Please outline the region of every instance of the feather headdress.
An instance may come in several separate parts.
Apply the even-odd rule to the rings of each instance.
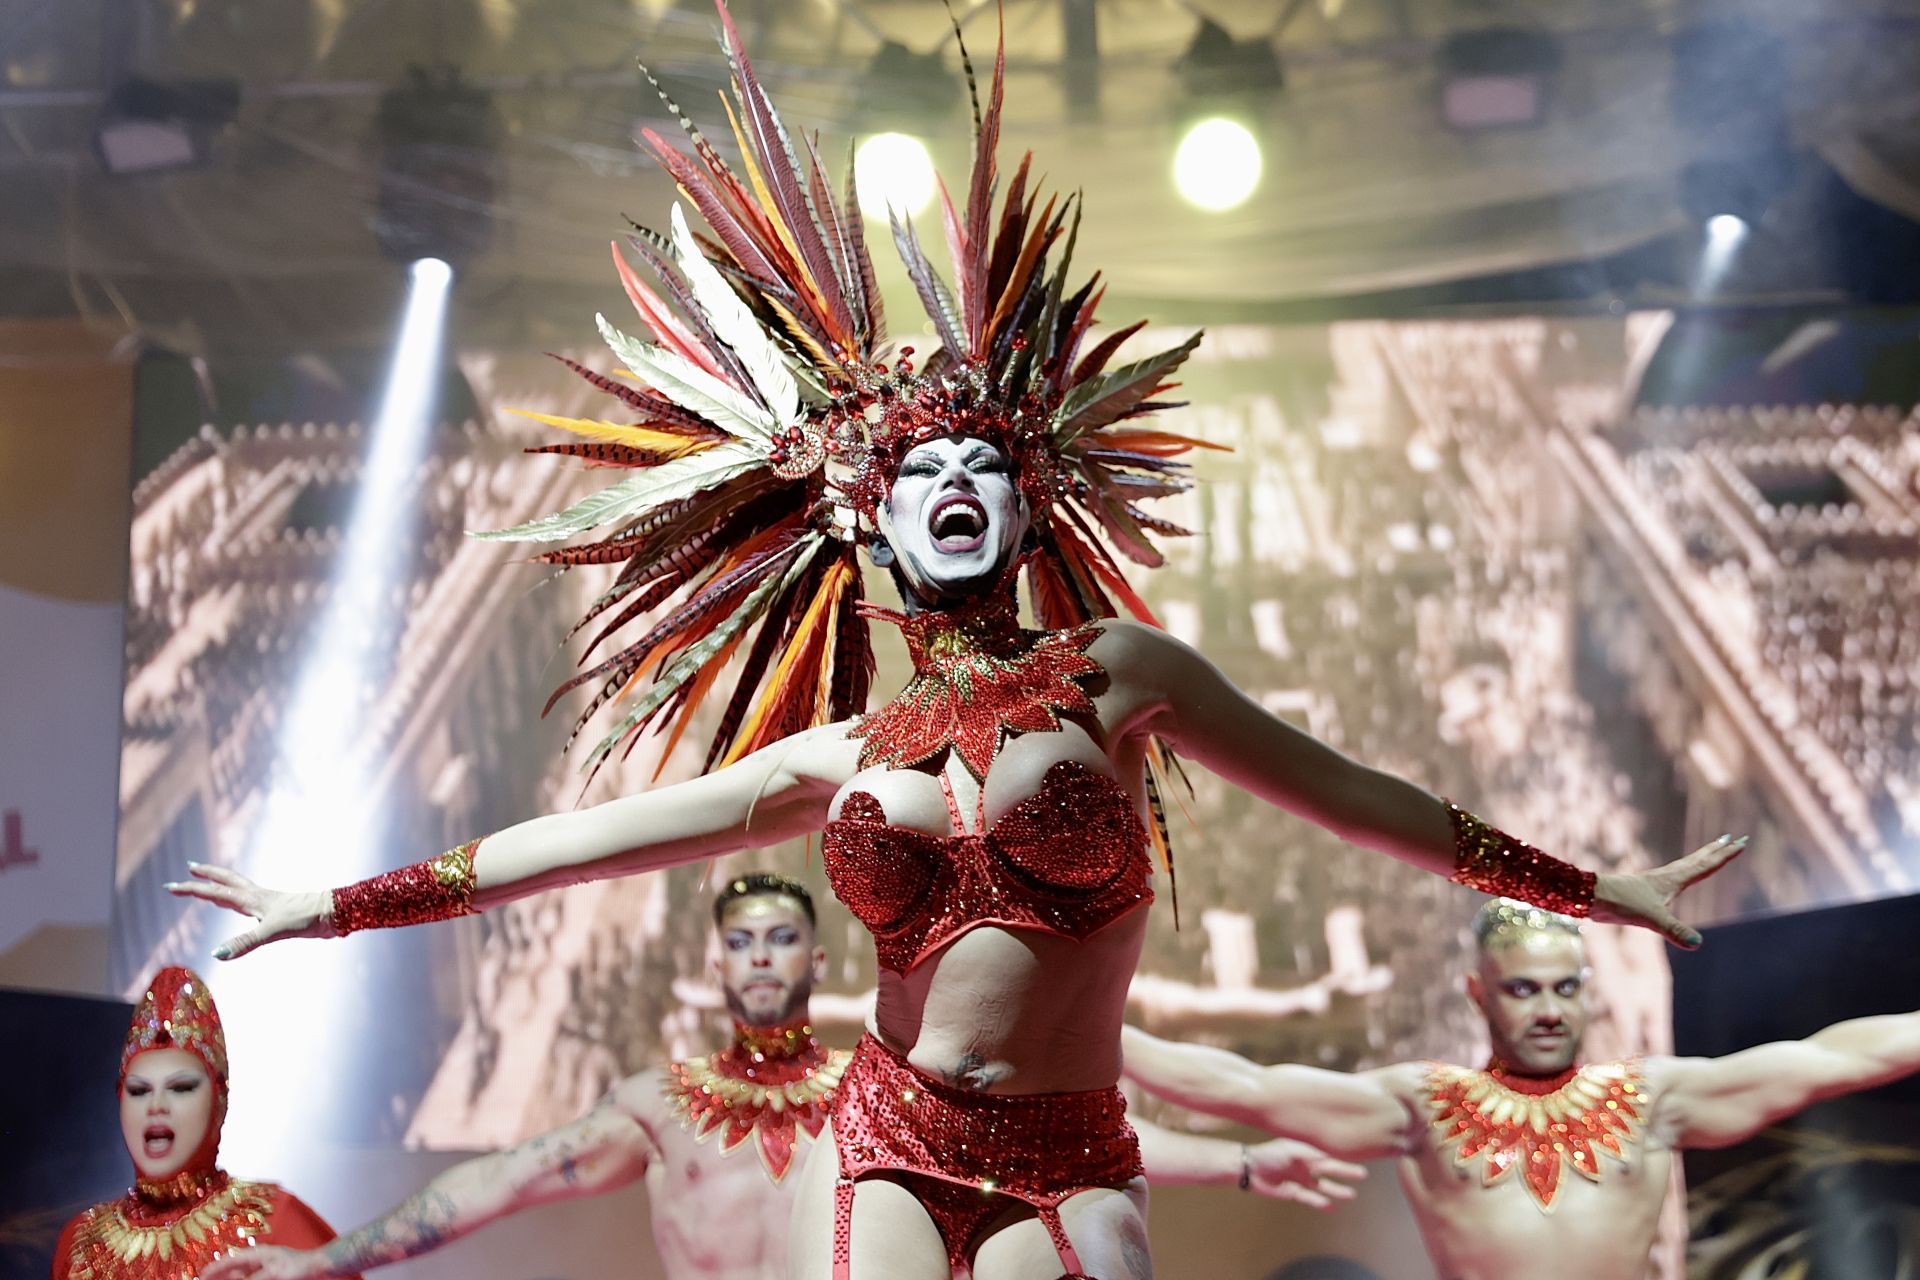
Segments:
[[[726,111],[740,157],[737,172],[651,77],[691,148],[685,151],[646,129],[642,139],[707,226],[697,233],[676,203],[666,235],[636,227],[627,245],[654,282],[650,286],[615,244],[615,267],[646,332],[635,338],[599,317],[599,330],[631,381],[564,363],[621,404],[620,422],[540,418],[582,439],[540,448],[624,473],[615,482],[563,511],[482,537],[560,543],[592,531],[592,539],[536,556],[560,567],[619,564],[619,571],[574,630],[597,625],[580,672],[556,690],[547,708],[575,687],[593,687],[574,734],[611,701],[620,713],[593,753],[596,764],[649,728],[679,737],[732,660],[740,659],[704,767],[722,766],[786,735],[863,711],[873,668],[857,556],[901,456],[916,440],[958,428],[993,439],[1009,452],[1032,509],[1037,548],[1026,564],[1034,614],[1049,629],[1125,611],[1151,622],[1106,545],[1147,566],[1161,563],[1149,535],[1186,532],[1141,512],[1138,502],[1186,488],[1179,456],[1198,441],[1128,424],[1153,411],[1198,337],[1137,363],[1108,367],[1135,324],[1086,346],[1100,292],[1097,275],[1070,291],[1068,275],[1080,213],[1078,197],[1040,199],[1025,156],[1001,192],[996,157],[1004,82],[1004,46],[996,57],[985,111],[974,94],[975,152],[964,205],[940,190],[953,282],[934,269],[910,220],[893,219],[893,238],[940,345],[916,367],[911,347],[890,349],[850,161],[841,193],[828,182],[815,139],[788,133],[746,55],[724,0],[716,0],[733,84]],[[644,614],[652,620],[638,637],[614,638]]]

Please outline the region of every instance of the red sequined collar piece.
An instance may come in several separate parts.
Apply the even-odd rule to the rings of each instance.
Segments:
[[[820,1134],[831,1098],[849,1057],[846,1052],[826,1050],[814,1039],[811,1026],[802,1021],[775,1028],[755,1028],[736,1023],[735,1043],[718,1054],[669,1064],[664,1090],[673,1111],[699,1142],[718,1132],[721,1154],[729,1154],[751,1138],[772,1181],[779,1182],[789,1170],[802,1130],[812,1139]]]
[[[1432,1062],[1427,1071],[1428,1102],[1433,1112],[1430,1123],[1441,1148],[1458,1141],[1455,1163],[1464,1167],[1484,1153],[1483,1185],[1492,1186],[1517,1168],[1541,1211],[1552,1211],[1563,1167],[1570,1167],[1593,1183],[1601,1180],[1600,1151],[1625,1161],[1623,1145],[1636,1143],[1643,1127],[1645,1098],[1637,1059],[1607,1064],[1588,1064],[1547,1080],[1511,1075],[1496,1063],[1481,1071]]]
[[[224,1172],[194,1178],[195,1196],[160,1204],[137,1191],[88,1211],[74,1236],[66,1273],[74,1280],[172,1280],[180,1276],[196,1276],[217,1257],[251,1246],[266,1230],[276,1203],[271,1185],[230,1179]]]
[[[850,732],[863,740],[860,767],[913,768],[953,748],[974,778],[983,780],[1002,742],[1013,734],[1059,730],[1061,714],[1090,716],[1095,709],[1081,682],[1104,674],[1103,667],[1083,653],[1100,634],[1096,623],[1054,633],[1021,629],[1015,604],[1008,598],[996,597],[947,611],[908,615],[868,606],[862,612],[900,627],[916,672],[901,694],[863,718]]]

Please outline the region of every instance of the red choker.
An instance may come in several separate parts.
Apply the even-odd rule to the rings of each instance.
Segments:
[[[1019,733],[1058,730],[1061,715],[1091,715],[1095,708],[1081,682],[1104,674],[1100,665],[1083,653],[1100,634],[1096,623],[1056,632],[1032,631],[1020,627],[1016,604],[1008,597],[995,595],[948,610],[909,615],[864,605],[862,614],[898,625],[912,657],[915,674],[901,694],[859,721],[851,735],[863,739],[860,767],[913,768],[952,748],[975,779],[983,780],[1003,740]]]
[[[200,1168],[188,1167],[165,1179],[155,1180],[137,1177],[131,1198],[138,1211],[167,1214],[200,1201],[229,1183],[229,1175],[216,1168]]]
[[[718,1054],[669,1064],[664,1091],[673,1111],[700,1142],[718,1131],[721,1154],[731,1153],[751,1137],[769,1176],[778,1183],[789,1169],[802,1132],[812,1139],[820,1134],[831,1098],[849,1056],[844,1051],[826,1051],[813,1036],[812,1027],[801,1020],[768,1029],[736,1023],[734,1044]]]

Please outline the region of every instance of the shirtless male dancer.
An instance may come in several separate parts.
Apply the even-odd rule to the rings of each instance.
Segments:
[[[1677,1150],[1730,1146],[1819,1100],[1885,1083],[1920,1069],[1920,1013],[1860,1018],[1831,1026],[1802,1041],[1770,1043],[1715,1059],[1650,1057],[1599,1063],[1582,1061],[1579,1050],[1589,1021],[1586,956],[1577,921],[1499,898],[1484,905],[1473,922],[1480,958],[1465,987],[1487,1022],[1493,1057],[1485,1069],[1412,1061],[1354,1075],[1289,1064],[1263,1067],[1224,1050],[1166,1042],[1129,1027],[1124,1034],[1124,1071],[1145,1089],[1184,1106],[1306,1141],[1354,1161],[1397,1155],[1400,1178],[1434,1265],[1444,1280],[1522,1280],[1551,1272],[1558,1280],[1643,1280]]]
[[[811,989],[825,974],[826,954],[816,941],[814,903],[804,886],[783,876],[758,872],[731,880],[713,903],[720,950],[715,968],[736,1028],[733,1043],[720,1053],[637,1073],[622,1082],[582,1119],[516,1146],[453,1166],[385,1216],[318,1249],[261,1246],[222,1257],[207,1267],[200,1280],[307,1280],[348,1276],[435,1250],[497,1219],[553,1201],[608,1193],[644,1178],[651,1203],[654,1241],[667,1280],[783,1280],[787,1273],[788,1225],[795,1179],[787,1177],[819,1133],[848,1053],[820,1047],[807,1020]],[[1250,1146],[1139,1125],[1144,1160],[1161,1182],[1229,1184],[1323,1208],[1354,1193],[1340,1181],[1365,1172],[1288,1138]]]

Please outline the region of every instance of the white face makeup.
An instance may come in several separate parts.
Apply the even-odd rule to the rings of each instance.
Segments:
[[[199,1057],[183,1049],[166,1048],[143,1051],[130,1064],[120,1092],[120,1116],[124,1142],[140,1176],[151,1181],[165,1180],[184,1169],[198,1152],[214,1118],[216,1086]]]
[[[1030,521],[1026,501],[1015,483],[1009,459],[996,445],[977,437],[951,436],[928,440],[906,453],[890,490],[885,533],[902,572],[915,591],[930,601],[969,596],[995,584],[1016,553]]]

